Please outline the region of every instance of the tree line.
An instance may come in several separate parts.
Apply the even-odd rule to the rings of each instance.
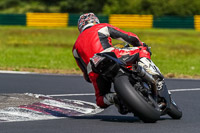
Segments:
[[[16,13],[39,12],[59,12],[64,13],[62,12],[75,13],[80,13],[78,14],[89,12],[93,12],[97,14],[103,14],[107,15],[112,14],[151,14],[157,16],[171,15],[184,16],[190,16],[200,14],[200,1],[198,0],[0,0],[0,13]]]

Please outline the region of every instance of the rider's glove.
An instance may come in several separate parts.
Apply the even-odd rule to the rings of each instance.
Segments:
[[[152,55],[151,48],[152,47],[150,47],[145,43],[143,41],[143,46],[147,48],[146,49],[150,54],[151,55]]]

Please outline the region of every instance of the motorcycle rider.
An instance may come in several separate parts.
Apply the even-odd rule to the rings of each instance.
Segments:
[[[152,74],[156,75],[156,73],[148,68],[148,66],[151,61],[151,53],[147,45],[141,42],[137,35],[133,33],[124,31],[107,23],[100,23],[99,19],[95,15],[94,13],[88,13],[81,15],[78,21],[78,29],[80,33],[74,45],[72,50],[74,58],[75,58],[78,65],[82,71],[84,75],[85,80],[92,83],[95,89],[96,103],[100,108],[106,108],[114,103],[118,107],[118,111],[122,114],[128,113],[128,111],[120,102],[116,96],[116,94],[110,91],[111,87],[111,83],[98,74],[93,72],[91,68],[90,60],[96,53],[105,52],[115,52],[116,56],[126,62],[130,57],[134,56],[138,58],[138,64],[144,67],[146,71]],[[116,39],[121,40],[130,44],[135,47],[129,47],[125,49],[123,47],[122,49],[118,48],[114,48],[112,44],[112,39]]]

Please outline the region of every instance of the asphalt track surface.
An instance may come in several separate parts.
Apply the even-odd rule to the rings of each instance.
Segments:
[[[31,121],[13,122],[0,122],[0,133],[159,133],[157,132],[166,133],[200,133],[200,103],[199,105],[200,97],[200,80],[172,79],[166,79],[166,83],[169,90],[176,90],[180,89],[182,90],[172,92],[172,96],[183,112],[183,116],[181,120],[174,120],[167,116],[162,116],[160,120],[155,123],[151,124],[146,124],[142,122],[137,118],[132,116],[132,114],[126,115],[120,115],[114,106],[109,108],[98,114],[92,115],[92,116],[68,117],[62,119],[46,120]],[[0,93],[29,93],[49,95],[62,94],[81,94],[94,93],[93,88],[91,84],[85,82],[82,76],[64,75],[55,75],[21,74],[0,74]],[[94,103],[95,99],[94,95],[86,95],[82,96],[59,96],[60,99],[73,99],[86,101]]]

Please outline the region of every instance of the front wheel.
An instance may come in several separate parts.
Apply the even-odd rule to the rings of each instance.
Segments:
[[[139,94],[131,83],[130,84],[129,78],[127,75],[123,74],[116,77],[115,76],[114,82],[115,90],[116,92],[127,106],[132,110],[135,115],[136,113],[138,117],[145,122],[155,122],[160,118],[161,112],[158,110],[151,104],[146,101],[144,97]]]
[[[182,115],[182,112],[173,100],[171,98],[171,102],[169,112],[167,114],[174,119],[181,119]]]

